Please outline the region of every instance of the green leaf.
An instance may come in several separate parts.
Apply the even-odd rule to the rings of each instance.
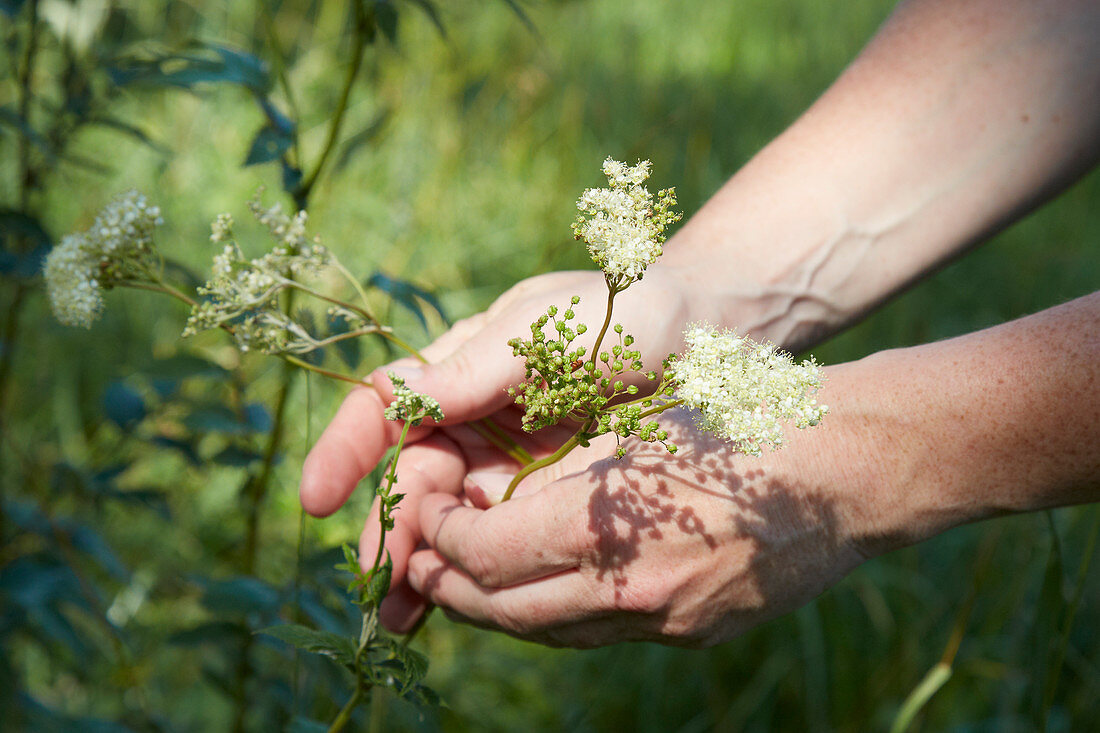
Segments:
[[[351,369],[356,369],[361,361],[361,345],[358,338],[349,338],[344,340],[335,342],[332,346],[343,362]],[[352,330],[351,325],[342,314],[328,315],[326,323],[328,331],[328,336],[334,336],[346,333]]]
[[[219,464],[241,468],[246,468],[263,458],[263,454],[257,451],[245,449],[235,445],[229,445],[212,458],[214,462]]]
[[[293,142],[291,135],[269,124],[261,128],[254,137],[243,165],[245,167],[268,162],[279,159],[288,151]]]
[[[264,628],[258,632],[273,637],[298,648],[327,657],[347,666],[353,666],[356,649],[351,639],[328,631],[321,631],[295,624],[290,624]]]
[[[364,590],[364,598],[377,607],[389,591],[392,575],[392,560],[387,553],[385,561],[371,576]]]
[[[134,389],[119,381],[114,381],[107,386],[102,398],[103,411],[106,417],[124,431],[131,431],[147,414],[147,409],[144,398]]]
[[[366,283],[368,287],[374,287],[388,294],[393,300],[406,308],[416,316],[423,328],[427,331],[427,322],[421,307],[421,301],[431,306],[449,326],[449,322],[437,298],[431,293],[408,282],[393,278],[379,271],[370,276]]]
[[[374,4],[376,22],[384,35],[390,43],[396,43],[398,16],[396,9],[392,3],[387,0],[377,0]]]
[[[133,138],[155,151],[166,156],[172,152],[169,148],[148,136],[143,130],[131,124],[115,118],[106,116],[98,116],[87,119],[88,124],[103,126],[115,130]]]

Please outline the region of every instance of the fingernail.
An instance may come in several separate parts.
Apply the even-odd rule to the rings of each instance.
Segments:
[[[474,505],[480,508],[486,508],[500,503],[507,489],[510,478],[500,473],[472,471],[464,479],[464,490]]]
[[[407,362],[402,359],[386,367],[386,372],[387,376],[391,373],[404,380],[408,383],[416,381],[423,377],[423,369],[415,362]]]

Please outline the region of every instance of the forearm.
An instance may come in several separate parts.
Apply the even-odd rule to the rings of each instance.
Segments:
[[[697,317],[728,324],[796,349],[809,346],[861,317],[877,304],[1050,197],[1094,164],[1100,154],[1100,3],[1022,0],[915,0],[903,3],[839,80],[792,126],[735,175],[669,243],[662,264],[693,293]]]
[[[949,527],[990,516],[1100,500],[1100,292],[991,329],[937,343],[883,352],[834,370],[836,384],[826,388],[835,411],[824,423],[818,470],[829,472],[829,456],[842,456],[854,496],[853,536],[871,555],[929,537]],[[827,424],[835,418],[836,431]]]

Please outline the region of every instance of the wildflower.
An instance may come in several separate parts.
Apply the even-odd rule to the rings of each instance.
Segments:
[[[659,191],[656,200],[644,185],[650,174],[650,161],[642,161],[632,167],[608,157],[603,164],[603,171],[608,178],[609,188],[587,189],[577,203],[579,214],[573,226],[575,237],[585,241],[592,257],[615,287],[622,289],[641,278],[646,268],[661,255],[665,228],[682,216],[671,209],[676,203],[674,188]]]
[[[444,416],[438,401],[427,395],[415,392],[406,386],[406,381],[390,370],[387,374],[393,386],[394,399],[384,412],[384,417],[389,420],[403,420],[414,426],[419,425],[425,417],[430,417],[437,422],[441,422]]]
[[[117,197],[101,211],[87,231],[66,236],[48,255],[44,267],[44,275],[52,308],[59,321],[67,325],[90,327],[103,308],[102,291],[129,282],[154,282],[160,267],[160,258],[153,243],[155,227],[163,223],[159,208],[149,204],[145,196],[134,190]]]
[[[291,218],[282,213],[278,205],[264,210],[255,199],[250,205],[256,218],[268,228],[277,243],[271,251],[259,258],[247,260],[232,237],[232,218],[227,214],[221,214],[212,225],[211,241],[222,244],[222,251],[214,257],[211,279],[197,291],[206,298],[193,307],[183,333],[185,337],[207,329],[230,325],[241,351],[257,348],[265,353],[306,353],[322,345],[304,327],[280,308],[279,293],[296,286],[293,276],[315,273],[332,260],[328,250],[316,241],[310,242],[305,232],[306,215],[304,211]]]
[[[736,450],[758,456],[764,446],[781,446],[783,442],[781,421],[793,420],[798,428],[816,425],[827,412],[827,407],[816,402],[814,394],[823,382],[820,367],[810,359],[797,365],[790,356],[767,343],[758,343],[729,331],[719,331],[707,325],[695,324],[684,333],[687,348],[683,355],[671,361],[667,375],[677,384],[676,396],[688,406],[699,410],[699,426],[730,441]]]

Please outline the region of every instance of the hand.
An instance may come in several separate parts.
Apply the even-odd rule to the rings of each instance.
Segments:
[[[695,429],[687,412],[666,413],[671,438],[680,448],[673,457],[660,446],[630,440],[625,458],[613,459],[614,437],[607,436],[552,467],[553,474],[536,474],[525,481],[515,499],[486,509],[465,505],[458,494],[434,493],[419,500],[420,527],[430,548],[414,552],[408,563],[410,588],[457,619],[550,645],[590,647],[634,639],[697,647],[721,642],[809,601],[866,558],[858,539],[866,517],[862,488],[874,482],[871,463],[845,447],[863,439],[833,414],[820,427],[793,435],[787,448],[755,458],[732,454],[726,444]]]
[[[446,418],[442,426],[414,428],[398,462],[398,491],[406,495],[395,512],[395,529],[387,534],[386,545],[394,564],[393,589],[383,608],[383,622],[396,631],[412,626],[425,604],[404,582],[406,560],[421,540],[417,509],[422,496],[440,491],[455,496],[467,485],[477,487],[477,473],[514,474],[519,467],[464,423],[489,416],[529,451],[541,455],[563,441],[568,430],[545,430],[532,437],[519,430],[519,415],[505,389],[522,381],[524,366],[506,343],[512,337],[529,335],[530,323],[550,305],[566,306],[573,295],[581,296],[577,320],[597,325],[602,320],[607,295],[601,272],[561,272],[524,280],[500,297],[489,310],[458,323],[423,352],[430,366],[405,358],[370,375],[376,389],[358,388],[351,392],[305,461],[300,491],[303,507],[314,516],[326,516],[337,510],[398,437],[401,425],[384,420],[382,412],[392,396],[386,372],[393,368],[406,378],[410,387],[439,399]],[[648,368],[659,368],[660,358],[680,348],[680,324],[689,319],[688,302],[674,276],[654,265],[643,280],[617,298],[616,317],[655,360]],[[362,557],[373,557],[377,548],[378,520],[376,505],[367,521],[359,544]],[[464,479],[472,470],[474,479]]]

